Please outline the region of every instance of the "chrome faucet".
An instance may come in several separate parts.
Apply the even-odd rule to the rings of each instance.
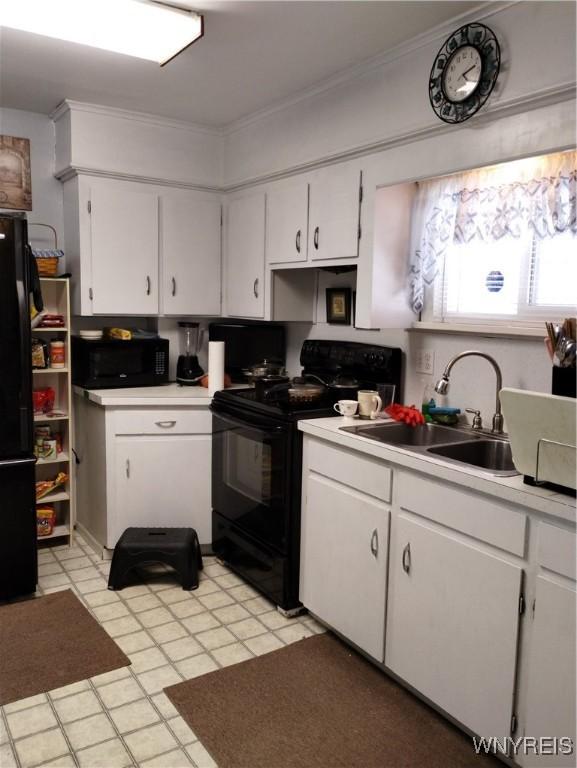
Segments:
[[[449,361],[442,376],[437,382],[435,386],[435,391],[439,394],[444,395],[448,392],[450,372],[457,361],[468,356],[478,356],[483,358],[490,362],[494,369],[496,374],[496,407],[492,422],[492,433],[503,434],[503,419],[500,400],[500,391],[502,387],[502,375],[499,366],[495,360],[489,355],[480,351],[470,350],[458,354]]]

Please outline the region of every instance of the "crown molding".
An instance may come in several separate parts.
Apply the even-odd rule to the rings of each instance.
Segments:
[[[68,112],[84,112],[113,118],[133,121],[166,128],[210,135],[214,137],[221,137],[224,129],[186,121],[173,119],[153,114],[105,106],[65,99],[50,113],[49,117],[55,122]]]
[[[159,177],[152,177],[126,173],[118,171],[106,170],[82,166],[70,165],[55,172],[54,176],[63,183],[79,175],[100,178],[105,178],[131,182],[135,182],[187,190],[216,193],[222,193],[222,188],[217,186],[177,180]]]
[[[356,80],[370,73],[435,42],[442,43],[451,32],[458,26],[475,21],[485,20],[523,2],[523,0],[504,0],[500,2],[483,2],[470,11],[459,14],[444,22],[394,47],[361,62],[300,91],[296,94],[229,123],[222,128],[222,134],[227,136],[244,129],[276,113],[281,112],[306,100],[311,99],[345,84]]]
[[[462,130],[463,126],[448,124],[438,121],[433,123],[386,138],[325,155],[312,161],[298,164],[285,169],[253,177],[227,185],[221,191],[226,193],[238,191],[254,185],[276,181],[306,172],[310,172],[326,166],[362,157],[456,131]],[[468,124],[481,127],[499,119],[575,99],[577,81],[570,82],[512,99],[503,100],[485,108],[483,113],[473,118]]]

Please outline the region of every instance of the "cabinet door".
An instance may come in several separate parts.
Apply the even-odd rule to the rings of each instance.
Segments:
[[[268,264],[303,262],[307,259],[308,184],[302,181],[297,183],[278,183],[266,196],[266,256]]]
[[[389,510],[379,501],[310,471],[306,480],[301,535],[300,599],[307,608],[378,661],[383,661],[389,515]]]
[[[137,187],[111,181],[92,187],[91,192],[91,230],[92,308],[94,313],[112,315],[152,315],[158,313],[158,195]]]
[[[529,676],[526,721],[524,735],[532,737],[571,737],[577,743],[575,724],[576,720],[576,693],[575,689],[576,671],[576,592],[574,587],[561,585],[539,575],[537,581],[529,657]],[[569,755],[533,757],[523,761],[523,765],[548,766],[575,766],[575,754]]]
[[[196,529],[200,543],[211,543],[211,506],[210,489],[211,467],[211,435],[185,435],[176,437],[138,436],[116,437],[115,442],[114,476],[115,488],[113,509],[110,515],[107,546],[113,547],[124,530],[129,526],[192,527]]]
[[[360,198],[360,170],[353,165],[344,164],[329,167],[318,172],[310,186],[309,243],[309,256],[310,260],[351,259],[358,257]]]
[[[220,315],[221,266],[220,251],[220,228],[221,206],[219,200],[195,199],[188,195],[164,195],[161,199],[161,244],[163,313],[169,315]]]
[[[401,515],[393,522],[390,572],[385,663],[394,672],[474,732],[485,737],[494,736],[501,738],[510,734],[515,675],[519,614],[518,610],[522,569],[449,535],[427,527]]]
[[[227,251],[225,279],[227,308],[227,314],[231,316],[254,318],[264,318],[265,210],[265,193],[257,193],[230,200],[227,213],[227,231],[226,235]]]

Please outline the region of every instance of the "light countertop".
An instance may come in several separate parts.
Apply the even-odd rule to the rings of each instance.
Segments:
[[[148,387],[108,389],[85,389],[75,386],[74,390],[75,394],[84,397],[101,406],[139,407],[164,406],[168,407],[181,406],[209,406],[212,400],[212,396],[207,388],[199,386],[182,386],[175,383],[171,383],[163,385]]]
[[[415,452],[399,446],[387,445],[355,434],[340,431],[340,427],[359,424],[357,419],[335,417],[299,421],[299,429],[306,434],[376,457],[405,468],[416,471],[484,493],[496,496],[503,500],[570,522],[576,522],[576,498],[546,489],[524,484],[522,476],[502,477],[492,475],[485,471],[465,465],[461,466],[448,462],[439,457]]]

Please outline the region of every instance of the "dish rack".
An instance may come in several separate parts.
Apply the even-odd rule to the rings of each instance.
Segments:
[[[575,451],[577,450],[577,446],[567,443],[547,438],[539,438],[537,445],[535,473],[534,476],[525,476],[523,481],[527,484],[544,487],[553,490],[571,495],[576,495],[576,489],[550,481],[540,479],[540,463],[542,455],[542,446],[551,445]]]
[[[51,230],[54,236],[54,249],[32,249],[32,253],[36,261],[38,272],[40,277],[56,277],[58,269],[58,262],[64,255],[62,250],[58,249],[57,234],[55,228],[48,224],[31,222],[30,221],[29,226],[38,226],[47,228]]]

